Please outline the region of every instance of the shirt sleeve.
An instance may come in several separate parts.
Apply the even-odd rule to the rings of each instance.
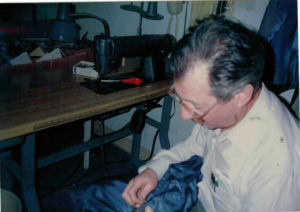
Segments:
[[[206,133],[207,135],[206,129],[199,124],[196,124],[193,130],[191,135],[184,141],[179,143],[173,147],[168,150],[162,150],[150,161],[145,165],[139,168],[139,173],[146,169],[148,167],[153,169],[157,174],[159,179],[161,179],[161,178],[167,170],[170,165],[170,164],[177,163],[187,160],[194,155],[197,155],[202,156],[205,143],[207,139],[206,138]]]

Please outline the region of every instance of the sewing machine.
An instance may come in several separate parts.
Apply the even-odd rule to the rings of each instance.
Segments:
[[[175,47],[176,40],[174,36],[168,34],[164,35],[153,35],[131,36],[110,37],[102,36],[95,36],[94,41],[94,56],[95,68],[98,73],[98,80],[88,80],[82,84],[98,93],[105,94],[136,86],[136,85],[121,83],[104,83],[100,80],[107,80],[105,79],[116,80],[131,77],[137,77],[143,80],[141,85],[166,79],[171,77],[171,73],[168,70],[168,65],[166,65],[166,58],[171,51]]]
[[[172,35],[167,34],[165,35],[152,35],[132,36],[112,37],[96,36],[94,40],[95,48],[95,54],[94,52],[95,60],[95,65],[100,77],[98,78],[103,79],[107,78],[107,74],[118,69],[121,65],[126,66],[126,58],[140,58],[140,67],[136,74],[144,80],[151,82],[156,81],[163,78],[166,78],[166,72],[164,60],[173,48],[175,44],[176,40]]]
[[[94,39],[94,58],[96,71],[99,72],[98,79],[93,81],[91,80],[84,84],[87,87],[99,93],[105,94],[126,88],[133,87],[134,85],[118,83],[102,83],[101,80],[108,79],[121,79],[129,77],[140,77],[143,81],[142,85],[148,83],[170,78],[170,74],[167,69],[169,69],[165,63],[166,58],[175,45],[176,39],[171,35],[167,34],[165,35],[153,35],[131,36],[110,37],[100,36],[96,36]],[[130,72],[119,71],[123,69],[130,69]],[[132,65],[132,60],[134,59],[135,63],[136,64]]]

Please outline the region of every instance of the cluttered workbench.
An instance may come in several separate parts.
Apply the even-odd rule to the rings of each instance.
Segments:
[[[141,139],[141,132],[134,132],[130,128],[126,127],[119,131],[104,135],[101,137],[91,138],[81,143],[55,153],[39,158],[36,157],[35,146],[35,133],[39,131],[79,120],[83,120],[85,133],[91,128],[86,128],[92,120],[102,114],[106,114],[112,111],[117,111],[123,108],[130,108],[134,107],[138,109],[142,108],[150,101],[163,99],[161,118],[160,122],[146,116],[145,122],[160,130],[160,140],[162,148],[169,148],[168,131],[172,99],[167,95],[171,80],[162,80],[155,82],[129,88],[107,94],[101,94],[90,89],[82,84],[82,78],[77,75],[73,74],[72,69],[49,64],[45,64],[38,67],[39,70],[30,69],[1,70],[1,76],[0,109],[0,152],[8,151],[17,146],[20,146],[19,157],[19,162],[12,160],[7,160],[3,165],[8,171],[14,174],[17,179],[21,182],[21,191],[24,204],[27,211],[33,211],[37,212],[41,210],[35,183],[36,174],[36,170],[62,160],[87,151],[102,145],[133,134],[132,147],[132,162],[137,164]],[[45,68],[49,65],[53,68]]]

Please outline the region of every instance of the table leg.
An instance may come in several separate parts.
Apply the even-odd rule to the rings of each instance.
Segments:
[[[134,167],[139,167],[141,165],[141,161],[139,159],[140,150],[141,142],[141,138],[142,132],[138,132],[140,133],[133,133],[132,143],[131,154],[130,165]],[[144,108],[144,104],[143,104],[136,106],[136,110],[140,110]]]
[[[135,167],[139,167],[141,165],[141,161],[139,159],[140,150],[141,140],[141,133],[133,133],[133,138],[132,142],[131,155],[130,165],[131,165]]]
[[[86,142],[90,140],[91,136],[91,120],[88,120],[84,122],[84,135],[83,142]],[[83,165],[83,167],[86,171],[89,167],[90,153],[90,152],[91,151],[88,151],[84,152]]]
[[[159,135],[161,147],[164,149],[168,149],[170,148],[170,144],[168,134],[169,130],[170,118],[172,102],[173,101],[171,97],[167,95],[167,96],[164,97],[161,118],[160,130]]]
[[[25,206],[28,212],[40,212],[40,206],[36,190],[35,181],[35,171],[36,167],[35,154],[35,136],[34,134],[30,134],[25,137],[25,142],[21,147],[21,152],[20,156],[21,162],[21,176],[22,194]]]

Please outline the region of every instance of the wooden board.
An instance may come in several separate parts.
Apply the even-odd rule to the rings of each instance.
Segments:
[[[10,90],[11,96],[0,103],[0,141],[10,138],[30,133],[55,126],[90,117],[113,110],[139,103],[162,96],[166,94],[171,82],[170,80],[163,81],[120,91],[111,94],[103,95],[98,94],[82,86],[70,78],[58,74],[62,80],[58,80],[57,75],[54,84],[49,77],[50,85],[45,84],[24,88],[24,84],[22,90],[14,89],[18,92],[13,92]],[[2,91],[0,96],[6,92]],[[22,84],[22,80],[18,83]]]

